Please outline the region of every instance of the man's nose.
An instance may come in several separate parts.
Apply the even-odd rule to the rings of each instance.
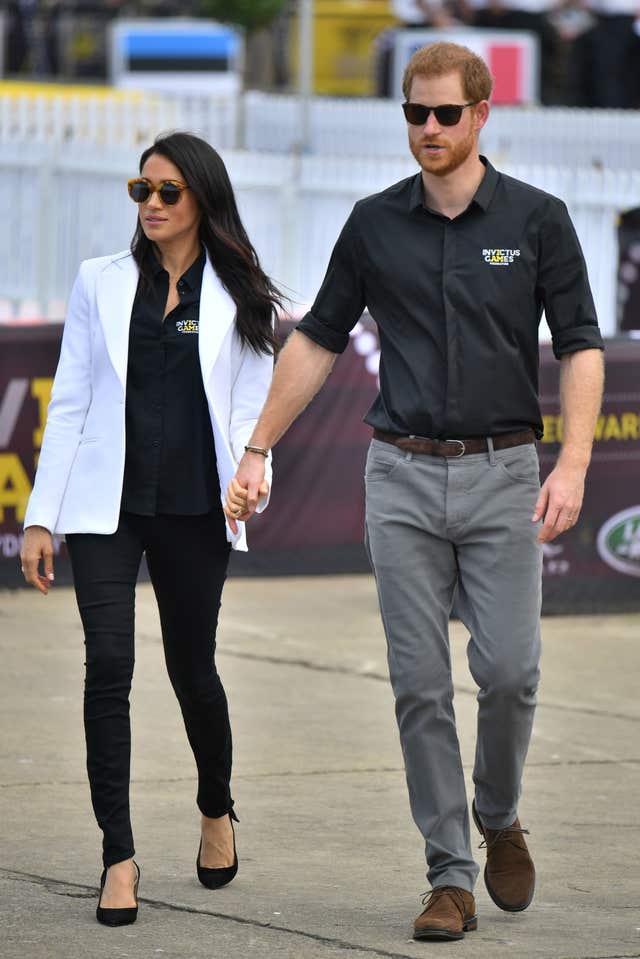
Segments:
[[[429,114],[426,121],[424,125],[424,129],[427,134],[433,133],[437,133],[441,132],[441,128],[436,118],[434,110],[432,110]]]

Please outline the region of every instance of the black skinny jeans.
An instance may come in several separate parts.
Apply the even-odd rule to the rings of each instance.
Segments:
[[[105,867],[135,855],[129,807],[130,750],[129,695],[134,665],[134,618],[135,584],[144,551],[160,614],[163,644],[168,673],[179,702],[198,771],[197,805],[205,816],[220,817],[233,807],[230,791],[232,744],[226,695],[215,666],[215,640],[221,594],[227,571],[229,552],[222,512],[219,508],[204,516],[159,515],[151,518],[122,512],[117,531],[112,535],[70,534],[67,538],[77,600],[85,633],[86,663],[84,711],[88,771],[93,808],[103,835],[103,859]]]

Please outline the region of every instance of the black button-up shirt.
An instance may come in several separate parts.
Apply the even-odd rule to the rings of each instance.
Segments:
[[[350,333],[366,306],[378,325],[380,341],[380,392],[364,420],[374,427],[391,432],[438,438],[494,435],[531,427],[541,437],[542,422],[538,399],[538,327],[544,308],[556,356],[602,345],[582,251],[563,201],[499,172],[484,157],[485,175],[469,207],[453,220],[425,207],[420,173],[356,204],[334,248],[323,284],[311,309],[297,328],[324,348],[337,353],[345,350]]]
[[[197,515],[209,512],[220,499],[213,434],[200,366],[198,344],[200,293],[205,257],[204,251],[178,281],[179,303],[162,321],[169,289],[169,275],[153,255],[150,259],[153,280],[151,289],[140,279],[131,315],[126,395],[126,452],[122,507],[126,511],[148,516],[159,514]]]

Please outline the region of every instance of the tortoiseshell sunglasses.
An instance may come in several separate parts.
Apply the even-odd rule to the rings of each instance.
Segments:
[[[162,202],[167,205],[174,205],[179,202],[183,191],[190,188],[185,184],[175,180],[166,180],[160,181],[155,187],[147,178],[136,178],[129,181],[127,185],[129,195],[134,202],[138,204],[146,202],[152,194],[157,192]]]

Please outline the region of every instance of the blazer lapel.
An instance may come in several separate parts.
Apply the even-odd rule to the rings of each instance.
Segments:
[[[133,304],[137,287],[139,272],[133,256],[129,254],[111,261],[98,276],[96,287],[96,299],[98,312],[109,356],[125,391],[126,387],[129,329]]]
[[[202,282],[199,317],[199,346],[201,366],[205,388],[225,337],[235,317],[236,309],[235,304],[225,289],[207,257]]]

